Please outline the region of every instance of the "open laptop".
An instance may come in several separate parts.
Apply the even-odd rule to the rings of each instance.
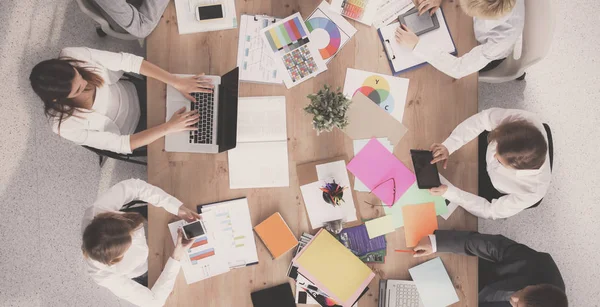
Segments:
[[[413,281],[395,280],[391,280],[381,279],[379,285],[379,296],[378,307],[424,307],[419,296],[416,285]]]
[[[211,79],[214,85],[214,93],[190,93],[197,101],[191,102],[173,87],[167,85],[166,110],[166,121],[170,119],[176,111],[183,107],[188,111],[193,110],[198,110],[201,116],[196,131],[184,131],[167,135],[165,139],[165,151],[170,152],[213,153],[220,153],[236,147],[239,79],[239,68],[236,68],[222,76],[204,76]],[[177,75],[181,77],[188,77],[194,75]]]

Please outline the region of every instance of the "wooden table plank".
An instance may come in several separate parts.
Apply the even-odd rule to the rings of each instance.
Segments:
[[[352,141],[339,131],[318,135],[312,130],[310,117],[301,110],[308,102],[306,95],[315,92],[324,84],[342,88],[347,67],[386,74],[390,74],[390,69],[376,30],[351,20],[358,31],[356,35],[329,64],[326,72],[289,90],[282,86],[241,83],[240,96],[286,95],[290,184],[288,188],[229,190],[227,154],[209,155],[164,152],[164,141],[160,140],[149,146],[148,180],[183,201],[190,209],[200,204],[246,196],[249,202],[252,222],[254,226],[275,212],[279,211],[297,236],[309,228],[296,174],[296,164],[346,155],[353,157]],[[409,148],[428,148],[432,142],[442,142],[459,123],[477,111],[477,78],[475,74],[457,81],[428,66],[401,75],[411,79],[403,123],[409,130],[394,151],[396,156],[411,168]],[[238,29],[183,35],[178,34],[174,3],[170,2],[157,28],[147,40],[147,53],[149,61],[173,73],[201,73],[221,75],[236,66]],[[166,306],[252,306],[249,292],[289,281],[285,274],[292,254],[273,261],[264,246],[257,240],[260,265],[241,269],[187,286],[182,273],[178,278],[173,292]],[[427,260],[394,253],[393,248],[404,248],[404,232],[399,230],[388,236],[388,256],[385,264],[371,265],[378,276],[370,285],[370,290],[360,302],[361,307],[377,307],[378,278],[409,278],[408,268]],[[149,278],[151,286],[156,280],[174,248],[166,224],[174,217],[163,210],[151,207],[149,211]],[[460,256],[442,255],[444,263],[462,300],[454,306],[477,306],[477,259]],[[299,11],[306,18],[318,4],[319,0],[238,0],[235,5],[239,14],[267,14],[284,17]],[[454,184],[470,192],[477,192],[477,161],[476,144],[470,144],[453,154],[448,170],[441,172]],[[461,13],[458,3],[446,1],[442,7],[460,54],[467,52],[476,44],[473,34],[471,18]],[[165,121],[166,86],[155,80],[148,80],[148,124],[153,127]],[[477,219],[459,208],[448,221],[440,219],[440,228],[477,230]],[[357,193],[356,205],[362,217],[370,218],[382,215],[382,210],[365,205],[364,200],[374,199],[365,193]]]

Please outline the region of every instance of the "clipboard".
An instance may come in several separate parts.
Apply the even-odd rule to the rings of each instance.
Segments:
[[[393,23],[389,25],[378,29],[378,33],[382,43],[393,75],[395,76],[420,67],[428,63],[411,53],[412,52],[401,46],[395,40],[395,32],[400,23]],[[432,45],[441,46],[442,49],[453,55],[457,55],[457,49],[449,29],[441,7],[436,13],[440,27],[436,30],[424,34],[418,37],[422,43],[427,43]]]

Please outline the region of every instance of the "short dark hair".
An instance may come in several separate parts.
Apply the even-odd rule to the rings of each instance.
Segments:
[[[549,284],[542,284],[534,287],[526,292],[523,298],[523,303],[524,301],[526,307],[568,307],[568,300],[566,295],[564,291],[557,287]]]
[[[544,164],[548,150],[548,146],[543,134],[538,128],[531,123],[525,120],[518,120],[503,123],[490,132],[488,136],[488,142],[497,141],[497,153],[505,159],[510,165],[516,169],[538,169]]]

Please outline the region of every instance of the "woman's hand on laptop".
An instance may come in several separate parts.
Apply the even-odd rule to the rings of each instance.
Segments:
[[[427,235],[425,236],[424,236],[413,250],[415,252],[413,256],[416,257],[420,257],[427,256],[433,254],[433,249],[430,237]]]
[[[182,108],[175,112],[175,114],[171,118],[166,124],[166,134],[168,134],[183,131],[187,131],[198,130],[194,125],[199,122],[200,115],[197,111],[193,111],[185,112],[186,108],[182,106]]]
[[[185,97],[191,101],[195,101],[194,97],[189,94],[191,93],[198,92],[211,93],[213,92],[214,86],[211,79],[204,76],[204,74],[200,74],[190,77],[177,77],[172,85],[175,88]]]

